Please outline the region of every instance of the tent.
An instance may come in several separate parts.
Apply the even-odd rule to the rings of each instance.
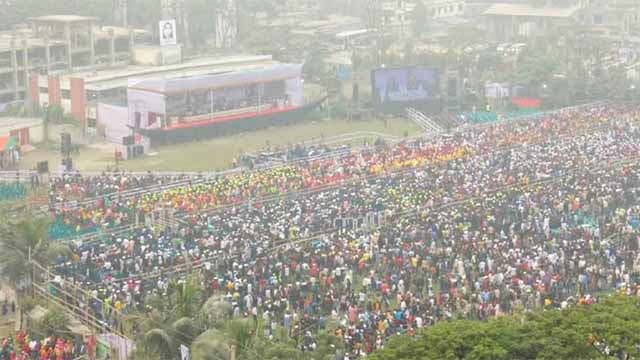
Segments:
[[[14,148],[17,143],[17,140],[15,136],[0,136],[0,153],[5,151],[5,153],[10,151]]]

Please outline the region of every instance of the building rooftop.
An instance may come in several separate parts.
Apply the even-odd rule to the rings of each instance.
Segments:
[[[0,32],[0,52],[11,50],[11,41],[14,40],[14,45],[17,49],[21,49],[23,46],[21,41],[26,40],[27,47],[42,47],[46,45],[46,40],[42,37],[35,37],[31,29],[22,29],[18,31],[6,31]],[[130,30],[135,37],[149,35],[148,31],[141,29],[131,29],[113,26],[105,26],[101,27],[95,26],[93,28],[95,38],[99,39],[108,38],[111,36],[110,31],[112,31],[114,36],[118,38],[130,36],[129,35]],[[49,44],[65,44],[65,40],[58,40],[49,38]]]
[[[574,15],[580,8],[579,6],[569,7],[535,7],[524,4],[514,4],[500,3],[493,5],[483,13],[483,15],[504,16],[538,17],[568,18]]]
[[[0,136],[7,135],[11,131],[22,128],[29,127],[37,126],[42,124],[42,118],[35,118],[9,117],[0,117]]]
[[[29,18],[30,21],[41,22],[51,22],[66,23],[89,22],[93,22],[98,21],[98,18],[94,17],[81,16],[75,15],[46,15],[48,16],[33,17]]]
[[[200,58],[188,60],[179,64],[160,66],[149,66],[131,65],[123,68],[98,71],[78,72],[66,75],[64,77],[77,77],[85,79],[85,89],[93,91],[100,91],[127,87],[129,78],[143,79],[153,77],[172,78],[187,77],[236,71],[252,70],[272,66],[277,63],[270,55],[237,55],[233,56]]]

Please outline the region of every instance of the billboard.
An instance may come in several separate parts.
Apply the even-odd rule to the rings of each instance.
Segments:
[[[374,97],[374,102],[377,107],[383,107],[389,105],[394,105],[414,103],[421,102],[426,100],[438,98],[440,94],[439,73],[437,69],[422,67],[405,67],[401,68],[384,68],[373,70],[371,75],[372,79],[372,93]]]
[[[176,23],[175,19],[171,19],[167,20],[163,20],[159,21],[159,25],[160,43],[161,46],[173,45],[177,45]]]

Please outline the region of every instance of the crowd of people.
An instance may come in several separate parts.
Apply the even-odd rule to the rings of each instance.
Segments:
[[[83,206],[67,209],[62,206],[55,213],[57,224],[82,234],[84,229],[106,228],[133,223],[140,214],[148,214],[156,208],[170,206],[178,212],[192,212],[241,202],[248,199],[283,194],[293,191],[305,191],[338,184],[346,181],[397,170],[417,168],[438,162],[444,162],[470,155],[482,153],[493,149],[534,142],[550,134],[558,135],[579,131],[581,126],[592,126],[602,120],[591,115],[584,119],[572,121],[556,121],[552,116],[536,123],[536,127],[520,123],[510,126],[493,127],[481,132],[467,131],[458,132],[452,138],[442,137],[436,141],[418,142],[417,147],[412,144],[403,144],[389,148],[385,147],[370,147],[361,151],[357,150],[337,158],[325,158],[309,161],[300,161],[279,167],[214,178],[198,184],[173,187],[160,191],[122,198],[117,196],[104,197],[100,201]],[[67,186],[63,180],[62,186]]]
[[[6,337],[0,339],[0,360],[71,360],[76,359],[82,355],[93,354],[95,350],[95,342],[78,340],[67,339],[53,336],[44,337],[33,336],[24,332],[19,332],[14,336]]]
[[[140,195],[107,197],[89,206],[56,210],[55,217],[72,227],[101,226],[108,232],[108,226],[130,224],[157,208],[168,208],[185,221],[171,228],[138,227],[100,240],[72,245],[73,257],[57,266],[55,282],[60,289],[77,284],[87,290],[76,301],[98,318],[117,327],[118,313],[149,311],[149,298],[166,293],[171,279],[184,279],[185,273],[176,269],[187,262],[200,269],[206,291],[232,302],[234,316],[261,317],[268,337],[280,326],[290,335],[303,338],[301,348],[313,349],[313,332],[330,324],[346,343],[349,357],[364,356],[382,345],[390,334],[413,331],[441,320],[459,317],[482,320],[511,313],[516,309],[529,310],[590,304],[605,290],[640,295],[638,239],[640,234],[640,166],[636,161],[640,153],[640,112],[621,106],[609,106],[561,112],[541,119],[465,129],[434,140],[419,139],[391,146],[366,147],[335,158],[296,162],[280,167],[217,178]]]

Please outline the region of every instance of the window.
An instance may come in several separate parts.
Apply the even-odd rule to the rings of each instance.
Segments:
[[[593,16],[593,23],[599,25],[601,25],[603,23],[603,19],[602,15],[598,14],[594,15]]]
[[[42,94],[47,94],[48,92],[48,88],[46,87],[39,87],[39,92]]]
[[[68,90],[62,89],[61,91],[61,95],[62,99],[68,99],[72,98],[70,96],[70,91]]]

